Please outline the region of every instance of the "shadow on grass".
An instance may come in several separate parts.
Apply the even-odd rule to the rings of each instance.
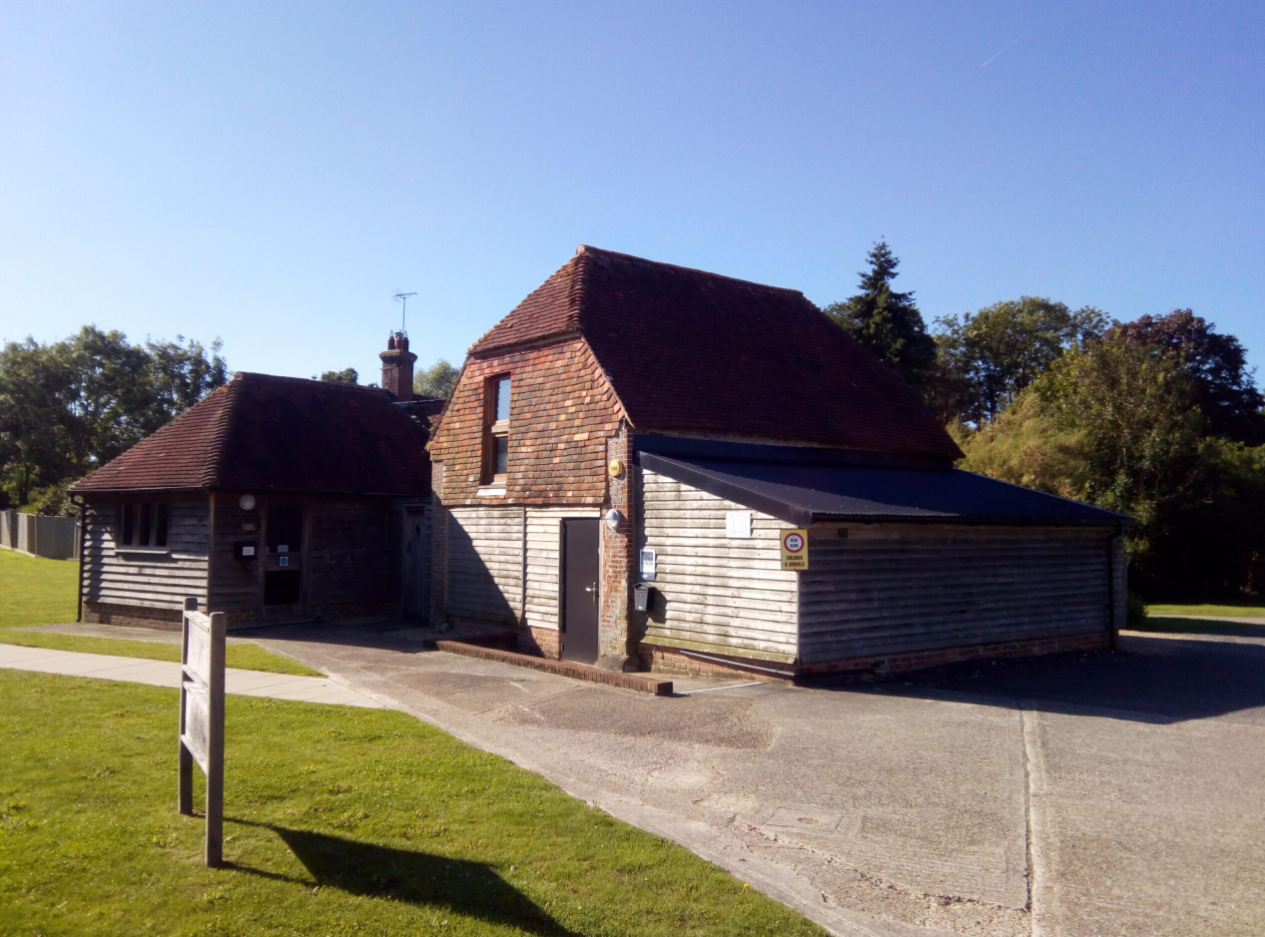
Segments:
[[[231,822],[273,830],[283,840],[312,876],[312,882],[241,864],[229,863],[236,870],[270,879],[308,886],[333,887],[358,896],[405,902],[421,906],[440,908],[494,925],[518,928],[541,937],[578,937],[505,880],[488,864],[361,842],[314,831],[292,829],[235,818],[225,818]]]

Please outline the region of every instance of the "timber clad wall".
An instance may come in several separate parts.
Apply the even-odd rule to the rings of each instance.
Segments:
[[[612,389],[584,341],[577,339],[552,346],[484,359],[469,358],[429,448],[433,461],[445,464],[441,492],[444,505],[489,505],[501,503],[554,504],[600,504],[605,494],[605,437],[616,431],[621,411]],[[485,380],[503,373],[511,376],[509,459],[504,498],[478,497],[482,460]]]
[[[728,539],[725,530],[725,511],[748,509],[642,469],[642,521],[640,545],[657,551],[656,601],[649,615],[639,615],[645,626],[640,638],[646,644],[754,659],[790,662],[796,658],[797,574],[781,570],[779,531],[789,525],[752,510],[752,539]]]
[[[169,501],[168,548],[149,552],[119,550],[116,545],[116,511],[114,502],[89,503],[85,508],[87,523],[84,538],[84,600],[91,605],[125,606],[129,608],[180,610],[185,597],[193,596],[205,604],[207,588],[208,515],[206,497]]]
[[[559,629],[561,540],[562,534],[561,523],[564,518],[599,518],[599,509],[528,507],[527,514],[526,571],[527,575],[526,590],[525,625],[532,628],[555,630]]]
[[[1110,628],[1107,534],[1103,530],[961,528],[878,525],[871,527],[851,526],[847,539],[839,539],[838,528],[815,528],[810,532],[809,569],[799,575],[800,657],[804,664],[871,655],[1105,632]]]
[[[316,501],[311,508],[310,549],[303,561],[308,564],[309,605],[317,612],[323,606],[344,603],[386,602],[394,596],[389,583],[398,580],[398,551],[388,559],[388,501],[378,500],[366,502],[344,501]]]
[[[447,567],[446,612],[453,615],[517,624],[522,613],[524,550],[524,508],[520,506],[454,508],[449,510],[447,525]]]

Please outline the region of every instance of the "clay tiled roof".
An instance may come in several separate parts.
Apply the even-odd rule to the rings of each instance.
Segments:
[[[579,334],[589,343],[638,432],[672,432],[767,438],[952,459],[962,456],[953,440],[897,374],[882,364],[797,291],[748,282],[581,245],[578,253],[470,348],[471,354],[482,358],[514,347]]]
[[[241,372],[235,378],[128,451],[75,484],[76,492],[152,489],[206,489],[352,494],[427,495],[431,491],[426,429],[375,388]]]

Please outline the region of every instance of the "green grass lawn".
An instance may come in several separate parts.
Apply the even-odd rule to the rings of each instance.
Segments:
[[[225,869],[209,870],[200,863],[205,821],[175,813],[175,691],[113,682],[0,670],[0,890],[0,933],[19,935],[246,935],[595,935],[822,935],[815,925],[680,847],[586,806],[539,777],[401,713],[234,697],[226,702]]]
[[[1156,604],[1146,606],[1148,615],[1159,617],[1185,615],[1216,617],[1248,617],[1265,619],[1265,605],[1257,604],[1230,605],[1208,604]]]
[[[179,661],[179,645],[132,640],[22,631],[16,629],[50,623],[75,621],[77,609],[78,566],[76,562],[36,558],[0,549],[0,643],[159,660]],[[230,644],[226,650],[226,665],[231,668],[321,677],[318,671],[252,644]]]
[[[1265,628],[1265,619],[1252,623],[1214,619],[1210,620],[1170,617],[1159,617],[1149,615],[1144,624],[1135,626],[1138,631],[1157,632],[1186,633],[1240,631],[1246,634],[1259,633]]]

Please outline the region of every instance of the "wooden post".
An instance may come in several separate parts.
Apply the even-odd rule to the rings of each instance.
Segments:
[[[226,621],[224,612],[215,612],[210,615],[211,661],[209,684],[211,711],[206,789],[206,814],[207,822],[205,860],[207,867],[218,868],[222,863],[224,758]]]
[[[197,611],[197,598],[187,598],[185,602],[182,623],[182,676],[180,694],[180,722],[178,780],[178,803],[180,814],[192,815],[192,766],[195,761],[206,774],[206,829],[205,862],[208,867],[218,867],[222,864],[225,661],[226,625],[224,612],[206,615]]]
[[[182,815],[193,816],[193,757],[184,742],[186,703],[186,684],[182,676],[180,695],[178,741],[178,812]],[[198,598],[189,597],[184,600],[184,613],[182,617],[181,663],[187,660],[188,636],[189,622],[187,613],[198,609]]]

